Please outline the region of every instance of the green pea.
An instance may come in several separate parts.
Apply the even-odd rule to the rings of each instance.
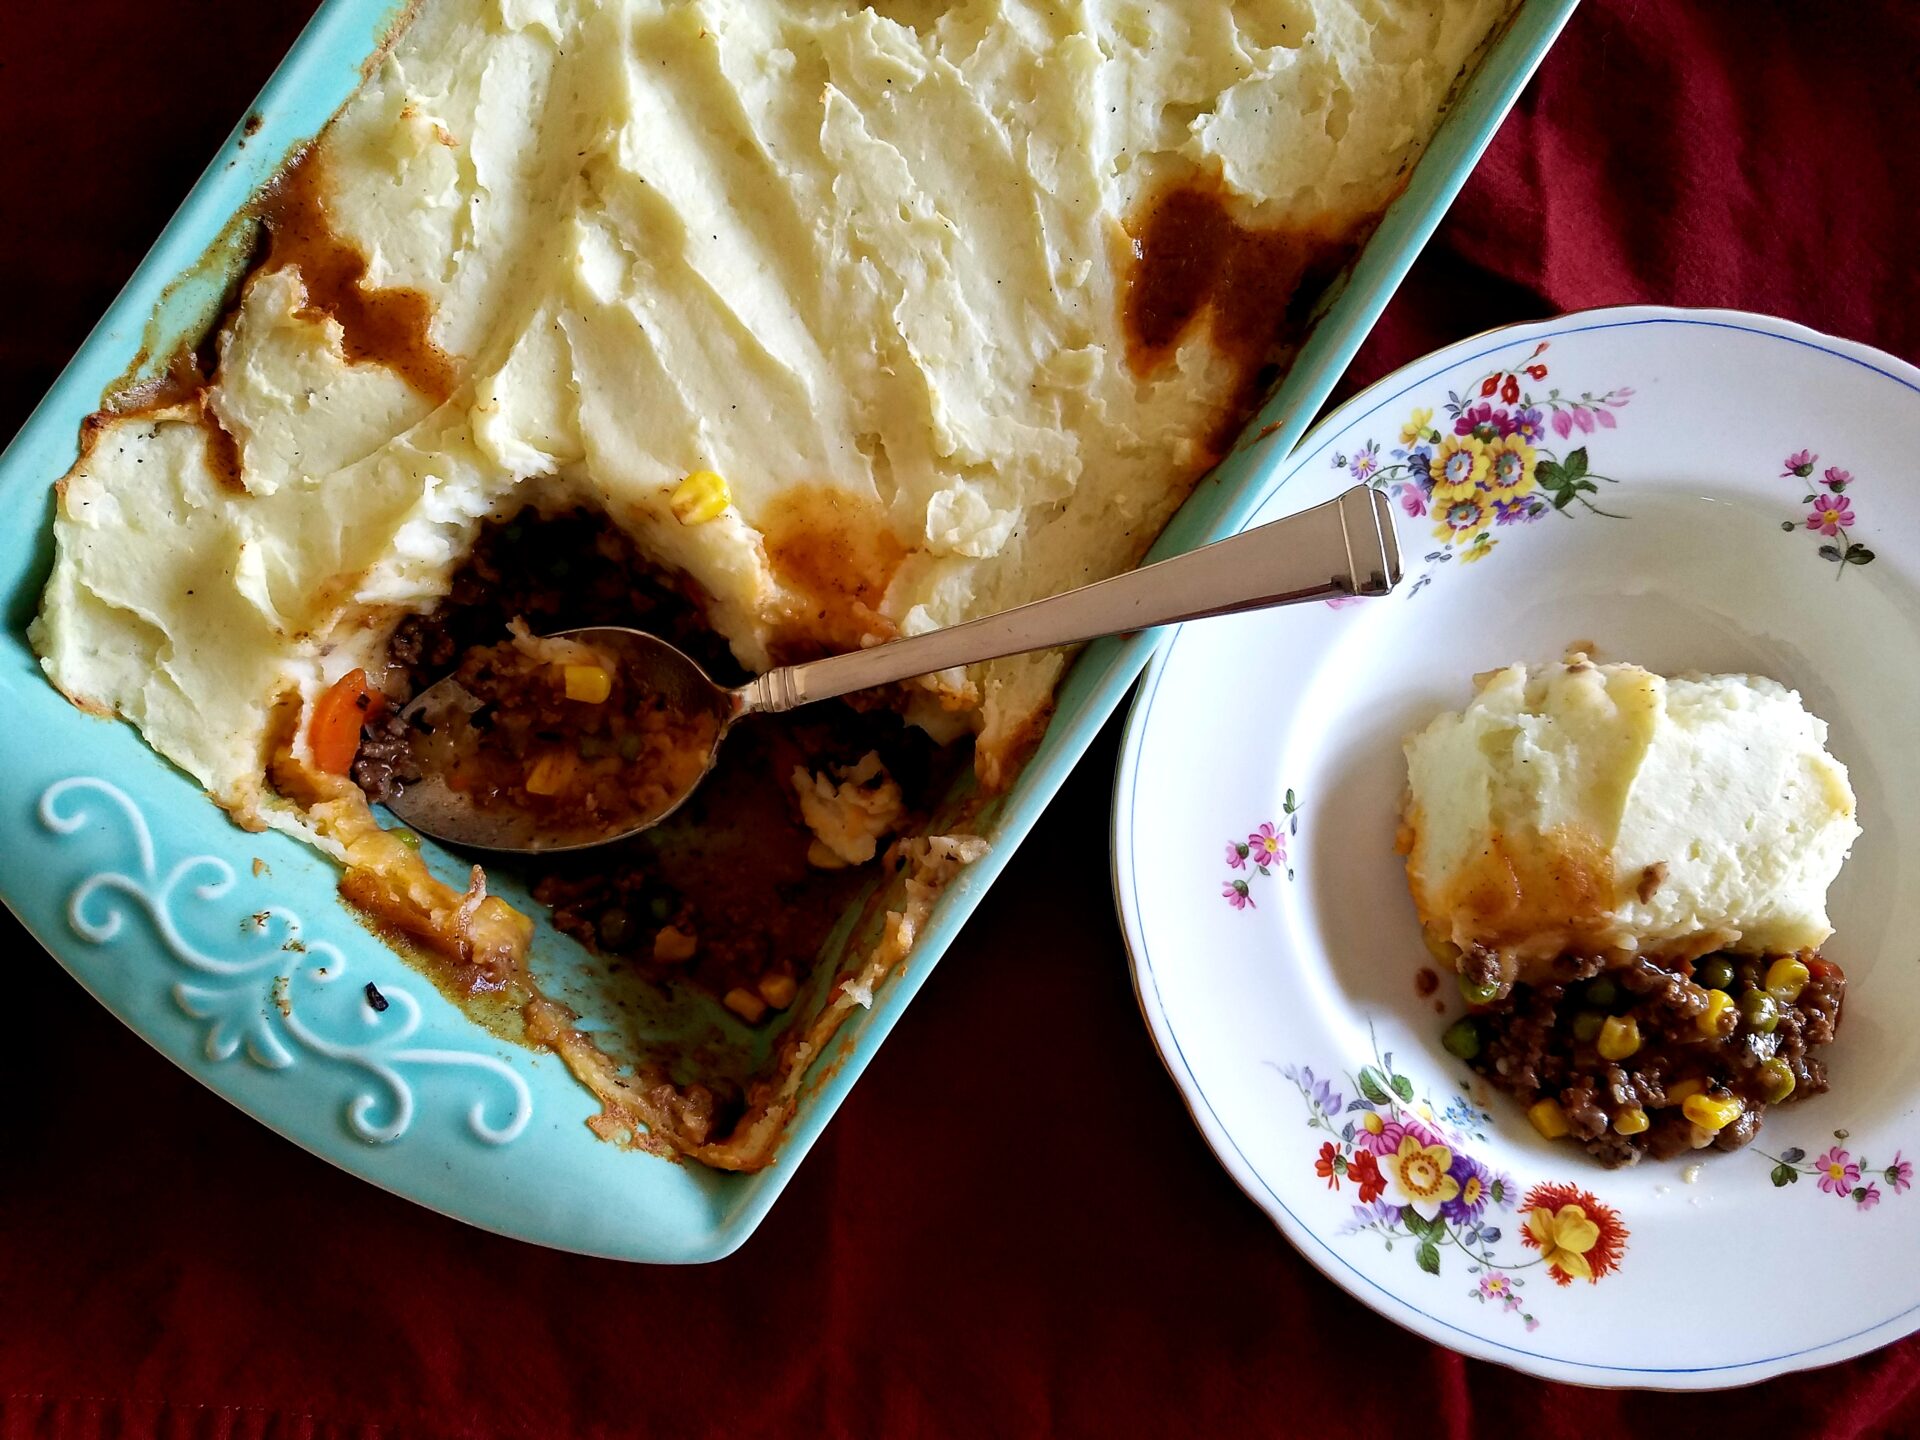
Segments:
[[[1742,1018],[1750,1029],[1762,1033],[1771,1033],[1776,1029],[1779,1019],[1779,1004],[1766,990],[1753,987],[1744,993],[1739,1002]]]
[[[1616,983],[1610,976],[1600,975],[1587,982],[1584,992],[1584,997],[1587,1004],[1603,1009],[1609,1009],[1618,1001],[1619,991]]]
[[[1596,1009],[1580,1011],[1574,1018],[1571,1026],[1573,1034],[1578,1041],[1589,1043],[1596,1039],[1608,1017],[1605,1011]]]
[[[638,733],[626,733],[621,736],[618,742],[618,753],[623,761],[631,762],[637,758],[642,748],[642,739]]]
[[[1769,1103],[1781,1103],[1796,1089],[1796,1078],[1790,1065],[1785,1060],[1775,1057],[1764,1062],[1758,1069],[1764,1088],[1763,1092]]]
[[[1463,1018],[1450,1026],[1443,1034],[1442,1043],[1447,1051],[1463,1061],[1471,1061],[1479,1055],[1482,1047],[1482,1040],[1479,1028],[1471,1018]]]
[[[1485,984],[1477,983],[1471,980],[1466,975],[1461,975],[1458,982],[1461,995],[1471,1005],[1479,1006],[1492,1004],[1505,993],[1505,987],[1497,981]]]
[[[672,899],[664,894],[656,894],[648,902],[649,913],[654,922],[665,923],[671,916],[674,909]]]
[[[1716,954],[1707,957],[1696,963],[1693,976],[1695,983],[1704,989],[1730,991],[1735,984],[1735,972],[1733,962],[1725,956]]]
[[[591,761],[603,758],[610,752],[608,742],[601,736],[589,734],[581,737],[577,748],[581,758]]]

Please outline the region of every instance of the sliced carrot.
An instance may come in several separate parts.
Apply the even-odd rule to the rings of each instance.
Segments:
[[[308,730],[309,749],[318,768],[328,773],[344,775],[350,771],[359,747],[361,730],[376,702],[376,694],[370,690],[364,670],[356,669],[344,675],[324,692],[314,706]]]

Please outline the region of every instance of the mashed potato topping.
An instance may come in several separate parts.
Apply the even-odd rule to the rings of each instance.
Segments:
[[[1596,665],[1576,653],[1568,662],[1531,671],[1520,664],[1489,674],[1465,711],[1442,715],[1407,744],[1410,786],[1406,825],[1409,882],[1423,923],[1433,941],[1500,952],[1506,979],[1524,979],[1561,954],[1637,953],[1653,958],[1686,959],[1715,950],[1760,955],[1814,950],[1830,935],[1825,896],[1859,831],[1846,769],[1824,749],[1827,726],[1772,679],[1740,675],[1665,678],[1629,664]]]
[[[1196,4],[775,0],[739,5],[635,0],[431,0],[265,209],[273,243],[220,337],[217,370],[189,400],[98,418],[59,495],[55,567],[33,635],[50,676],[77,701],[120,712],[246,823],[311,829],[304,807],[264,779],[286,700],[312,701],[356,666],[378,675],[385,639],[402,615],[434,605],[483,520],[526,507],[595,506],[708,599],[708,615],[746,665],[947,625],[1118,571],[1135,560],[1209,462],[1266,355],[1293,285],[1355,240],[1387,202],[1509,0]],[[1042,655],[933,681],[922,713],[980,733],[979,769],[991,784],[1044,714],[1061,660]],[[675,517],[668,496],[703,469],[726,478],[726,504],[694,524]]]

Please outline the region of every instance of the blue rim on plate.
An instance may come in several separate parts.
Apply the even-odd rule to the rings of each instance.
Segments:
[[[1450,1245],[1442,1234],[1433,1255],[1421,1257],[1420,1265],[1383,1263],[1378,1247],[1356,1248],[1362,1224],[1334,1224],[1343,1218],[1351,1192],[1329,1193],[1347,1173],[1342,1156],[1360,1159],[1351,1123],[1345,1125],[1349,1143],[1341,1143],[1342,1114],[1404,1118],[1419,1099],[1388,1053],[1384,1068],[1375,1061],[1347,1065],[1348,1076],[1358,1076],[1359,1093],[1350,1105],[1342,1103],[1349,1082],[1283,1068],[1257,1055],[1225,1057],[1236,1043],[1249,1043],[1214,1018],[1229,1006],[1258,1009],[1265,999],[1274,1006],[1248,1028],[1291,1032],[1323,1022],[1300,1017],[1327,995],[1326,1006],[1342,1019],[1354,1008],[1353,994],[1367,993],[1373,999],[1413,991],[1403,981],[1426,960],[1397,859],[1390,853],[1391,817],[1398,804],[1388,793],[1400,778],[1379,785],[1381,854],[1354,859],[1350,848],[1332,863],[1347,883],[1377,894],[1376,884],[1395,890],[1372,907],[1385,915],[1383,951],[1357,950],[1322,958],[1307,955],[1317,944],[1335,950],[1315,912],[1316,877],[1308,877],[1309,868],[1326,862],[1299,827],[1299,813],[1327,799],[1307,788],[1295,797],[1295,773],[1316,751],[1316,724],[1337,730],[1351,716],[1266,723],[1270,717],[1260,711],[1258,749],[1283,755],[1272,766],[1293,767],[1282,773],[1257,766],[1216,778],[1213,772],[1232,770],[1222,739],[1204,729],[1207,712],[1230,713],[1249,725],[1249,696],[1265,696],[1256,683],[1233,678],[1234,667],[1288,670],[1299,674],[1298,709],[1323,708],[1330,692],[1317,687],[1314,669],[1322,652],[1340,649],[1337,662],[1326,662],[1339,678],[1335,683],[1351,688],[1356,677],[1382,668],[1375,655],[1392,642],[1390,623],[1368,605],[1405,607],[1401,614],[1439,615],[1417,609],[1432,599],[1417,592],[1436,572],[1492,576],[1506,561],[1491,559],[1464,572],[1458,561],[1478,558],[1449,538],[1426,556],[1425,574],[1413,556],[1423,547],[1408,543],[1405,528],[1402,546],[1409,552],[1409,581],[1389,600],[1355,605],[1352,612],[1328,615],[1315,606],[1310,612],[1274,612],[1205,626],[1179,627],[1148,665],[1129,714],[1117,767],[1114,803],[1114,889],[1137,995],[1151,1038],[1209,1145],[1234,1179],[1323,1274],[1382,1315],[1447,1347],[1549,1378],[1601,1386],[1708,1388],[1742,1384],[1791,1370],[1829,1363],[1871,1350],[1920,1328],[1920,1280],[1890,1288],[1882,1271],[1906,1273],[1893,1257],[1915,1248],[1915,1226],[1893,1213],[1913,1177],[1902,1153],[1874,1136],[1841,1129],[1791,1149],[1775,1139],[1776,1128],[1818,1129],[1833,1124],[1842,1092],[1841,1069],[1851,1061],[1855,1101],[1863,1092],[1898,1091],[1882,1107],[1892,1120],[1907,1120],[1916,1112],[1911,1087],[1920,1081],[1906,1071],[1861,1075],[1867,1052],[1908,1067],[1907,1057],[1881,1036],[1873,1016],[1902,1006],[1887,1002],[1889,989],[1901,1001],[1911,958],[1900,951],[1897,936],[1911,931],[1890,906],[1905,905],[1900,899],[1862,903],[1867,890],[1898,891],[1911,851],[1897,800],[1913,779],[1893,769],[1861,739],[1863,727],[1842,713],[1848,709],[1843,697],[1827,689],[1818,668],[1786,678],[1806,692],[1813,707],[1834,722],[1835,751],[1853,767],[1867,833],[1835,890],[1836,947],[1848,941],[1866,955],[1862,970],[1847,961],[1860,994],[1854,1004],[1867,995],[1862,982],[1872,982],[1876,990],[1852,1028],[1834,1048],[1835,1092],[1771,1114],[1752,1150],[1712,1157],[1704,1183],[1688,1191],[1694,1177],[1649,1164],[1624,1172],[1603,1172],[1564,1148],[1535,1140],[1517,1106],[1501,1096],[1473,1096],[1469,1107],[1487,1106],[1469,1122],[1493,1132],[1460,1143],[1489,1149],[1497,1163],[1479,1173],[1501,1175],[1509,1190],[1508,1209],[1515,1186],[1490,1149],[1518,1130],[1511,1172],[1544,1162],[1607,1198],[1583,1198],[1618,1221],[1616,1177],[1633,1177],[1636,1223],[1648,1232],[1644,1255],[1635,1253],[1641,1237],[1628,1238],[1620,1274],[1641,1258],[1643,1276],[1652,1256],[1713,1254],[1712,1237],[1694,1233],[1688,1227],[1708,1223],[1726,1226],[1743,1217],[1729,1207],[1792,1201],[1803,1207],[1777,1221],[1785,1226],[1885,1222],[1879,1238],[1848,1230],[1846,1244],[1889,1244],[1885,1256],[1872,1265],[1850,1251],[1837,1261],[1833,1285],[1851,1283],[1861,1303],[1810,1319],[1804,1306],[1781,1318],[1784,1324],[1825,1324],[1829,1328],[1781,1346],[1774,1337],[1735,1335],[1732,1345],[1747,1347],[1725,1359],[1712,1353],[1705,1331],[1739,1332],[1726,1306],[1756,1303],[1753,1295],[1713,1296],[1711,1277],[1696,1272],[1689,1277],[1703,1286],[1684,1319],[1701,1328],[1700,1363],[1620,1363],[1621,1305],[1603,1316],[1597,1311],[1566,1310],[1543,1317],[1553,1327],[1530,1344],[1535,1317],[1527,1313],[1525,1330],[1499,1328],[1506,1314],[1522,1309],[1517,1297],[1505,1291],[1507,1264],[1464,1272],[1482,1275],[1501,1288],[1478,1296],[1450,1289],[1440,1274],[1440,1251]],[[1837,467],[1826,472],[1839,478],[1849,503],[1837,508],[1854,524],[1852,506],[1869,476],[1897,481],[1903,447],[1920,439],[1920,370],[1871,348],[1822,335],[1784,321],[1726,311],[1676,311],[1648,307],[1584,312],[1537,324],[1518,325],[1469,339],[1401,368],[1326,417],[1269,481],[1246,523],[1262,523],[1325,498],[1321,492],[1350,483],[1354,475],[1380,465],[1373,482],[1400,498],[1405,469],[1390,473],[1403,451],[1376,451],[1375,434],[1392,435],[1406,410],[1418,415],[1424,405],[1456,406],[1462,412],[1491,390],[1468,388],[1485,372],[1496,378],[1518,371],[1523,385],[1525,361],[1538,358],[1544,370],[1551,345],[1551,359],[1572,361],[1577,372],[1586,352],[1608,343],[1650,350],[1717,331],[1757,354],[1777,346],[1789,364],[1832,370],[1831,392],[1812,407],[1835,424],[1808,442],[1855,455],[1874,453],[1881,462],[1866,470],[1863,462],[1845,458],[1861,479]],[[1785,471],[1773,460],[1766,467],[1763,505],[1779,507],[1762,515],[1750,531],[1771,547],[1757,566],[1820,588],[1793,592],[1797,610],[1818,612],[1810,624],[1819,625],[1837,602],[1831,596],[1852,596],[1849,603],[1866,603],[1858,587],[1872,579],[1892,606],[1872,628],[1874,646],[1920,643],[1915,604],[1906,577],[1906,556],[1884,544],[1898,524],[1920,525],[1920,502],[1904,502],[1884,489],[1871,493],[1878,552],[1820,527],[1822,504],[1808,515],[1800,490],[1816,489],[1820,481],[1807,478],[1820,463],[1805,447],[1788,452]],[[1639,394],[1631,388],[1606,394],[1552,392],[1563,403],[1617,406],[1597,425],[1590,416],[1576,428],[1571,414],[1557,441],[1551,432],[1540,438],[1540,457],[1551,453],[1570,460],[1568,444],[1579,445],[1579,467],[1586,474],[1589,444],[1597,470],[1633,423],[1670,424],[1660,409],[1661,392],[1708,379],[1669,373],[1634,379]],[[1179,855],[1203,849],[1217,853],[1225,816],[1186,813],[1186,807],[1204,811],[1206,801],[1192,795],[1228,795],[1234,805],[1252,804],[1280,818],[1279,833],[1270,824],[1229,846],[1221,874],[1226,882],[1200,879],[1203,867],[1181,876]],[[1438,1028],[1429,999],[1406,994],[1401,1008],[1426,1015],[1396,1042],[1402,1050],[1403,1070],[1452,1075],[1466,1072],[1437,1048]],[[1295,1087],[1314,1111],[1315,1092],[1333,1111],[1330,1123],[1301,1135],[1293,1112],[1277,1102],[1269,1114],[1264,1095],[1250,1102],[1242,1092],[1259,1083],[1245,1077],[1277,1070],[1288,1085],[1274,1084],[1276,1093]],[[1540,527],[1514,526],[1515,545],[1557,543],[1560,536],[1604,537],[1610,544],[1632,527],[1594,530],[1607,522],[1583,518],[1570,528],[1543,503]],[[1393,956],[1380,965],[1392,971],[1388,979],[1336,980],[1316,991],[1313,975],[1272,980],[1272,991],[1248,995],[1249,978],[1281,970],[1308,971],[1315,962],[1335,971],[1380,968],[1369,964],[1377,952]],[[1150,767],[1170,765],[1177,755],[1197,757],[1179,779],[1178,797],[1143,801],[1143,787],[1157,783]],[[1258,931],[1220,941],[1212,916],[1263,906],[1267,919]],[[1653,504],[1652,484],[1636,495],[1632,474],[1599,498],[1622,509]],[[1571,1291],[1530,1291],[1585,1304],[1617,1292],[1620,1280],[1573,1286]],[[1520,569],[1508,570],[1504,589],[1497,578],[1475,593],[1483,602],[1489,596],[1523,594]],[[1792,660],[1794,635],[1769,631],[1770,618],[1755,620],[1773,653]],[[1467,675],[1490,662],[1486,653],[1470,657],[1479,664],[1453,664],[1447,657],[1435,663],[1464,688]],[[1704,630],[1687,631],[1672,641],[1680,655],[1690,646],[1733,644]],[[1894,1164],[1863,1171],[1865,1160],[1852,1161],[1846,1150],[1859,1151],[1864,1142],[1878,1154],[1894,1151]],[[1399,734],[1392,732],[1392,756],[1367,750],[1365,761],[1404,777],[1404,766],[1397,763]],[[1673,489],[1712,490],[1712,479],[1690,473],[1673,481]],[[1544,574],[1565,573],[1564,552],[1538,559]],[[1782,434],[1798,434],[1787,406],[1776,406]],[[1402,436],[1403,446],[1423,443],[1428,425],[1409,425],[1410,440]],[[1876,882],[1849,887],[1851,873],[1867,867]],[[1424,716],[1434,712],[1423,698],[1410,703],[1407,715]],[[1849,676],[1853,690],[1874,690],[1879,681]],[[1409,1241],[1418,1246],[1426,1234],[1426,1221],[1416,1220]],[[1574,624],[1608,613],[1605,606],[1581,610]],[[1830,1145],[1827,1154],[1809,1163],[1805,1153],[1817,1144]],[[1465,606],[1458,591],[1445,612],[1457,616]],[[1553,635],[1551,617],[1538,623],[1533,634]],[[1375,685],[1388,694],[1400,677],[1389,676]],[[1674,625],[1684,631],[1682,601],[1676,601]],[[1749,668],[1717,659],[1701,668]],[[1381,1235],[1407,1235],[1389,1219]],[[1871,1323],[1849,1322],[1844,1316],[1865,1311]],[[1691,458],[1676,453],[1672,466],[1684,471]],[[1568,1348],[1552,1348],[1548,1336],[1565,1337]],[[1341,624],[1366,624],[1372,628],[1341,632]],[[1823,1237],[1809,1231],[1804,1242],[1817,1247]],[[1886,665],[1900,666],[1900,655],[1890,649]],[[1714,415],[1716,428],[1735,422],[1727,416]],[[1726,508],[1724,496],[1698,502]],[[1322,1145],[1320,1169],[1313,1166],[1313,1150]],[[1208,992],[1233,988],[1231,1001]],[[1831,1178],[1818,1168],[1834,1156]],[[1384,1093],[1382,1082],[1390,1078],[1398,1094]],[[1436,517],[1424,513],[1414,524],[1431,524]],[[1469,1305],[1464,1300],[1493,1300],[1505,1303]],[[1292,867],[1297,863],[1303,879],[1296,887]],[[1772,1172],[1751,1156],[1776,1162]],[[1260,853],[1264,833],[1273,855]],[[1580,383],[1594,384],[1594,374],[1580,374]],[[1640,455],[1640,472],[1647,472],[1649,456]],[[1537,1265],[1544,1256],[1518,1252]],[[1460,1261],[1476,1258],[1465,1244]],[[1424,1033],[1432,1045],[1416,1053]],[[1351,765],[1337,772],[1350,777],[1358,771]],[[1640,658],[1637,654],[1609,654],[1606,658]],[[1253,823],[1253,811],[1246,811],[1244,830]],[[1213,626],[1239,626],[1237,635]],[[1833,590],[1836,579],[1854,590]],[[1249,802],[1246,796],[1264,791],[1271,793]],[[1566,467],[1556,473],[1556,483],[1564,483]],[[1755,378],[1756,392],[1771,381]],[[1526,550],[1513,551],[1516,567]],[[1406,491],[1409,505],[1418,505],[1412,491]],[[1796,363],[1794,354],[1818,358]],[[1519,1229],[1521,1214],[1506,1223]],[[1885,1199],[1887,1209],[1868,1216]],[[1337,648],[1333,636],[1349,637]],[[1900,783],[1886,783],[1885,776],[1897,776]],[[1861,516],[1868,516],[1868,504],[1860,504]]]
[[[340,106],[404,7],[395,0],[327,0],[104,317],[0,460],[0,493],[16,515],[41,517],[0,544],[0,583],[9,621],[0,639],[0,743],[10,762],[0,786],[0,840],[9,855],[0,898],[88,991],[177,1065],[282,1135],[368,1181],[480,1227],[583,1253],[643,1261],[696,1262],[727,1255],[753,1231],[980,897],[1125,693],[1158,636],[1091,645],[1068,675],[1044,742],[992,820],[993,850],[949,887],[921,935],[911,966],[876,995],[874,1007],[813,1070],[775,1165],[754,1176],[726,1175],[625,1154],[587,1134],[588,1098],[557,1061],[482,1034],[396,955],[368,939],[336,897],[333,866],[282,835],[245,835],[123,725],[81,714],[48,687],[23,639],[49,563],[48,486],[72,464],[81,421],[122,377],[142,375],[205,330],[246,251],[247,228],[230,223],[262,182]],[[1268,471],[1306,427],[1573,8],[1574,0],[1526,0],[1473,76],[1242,446],[1196,489],[1154,551],[1172,554],[1239,525]],[[373,1009],[368,982],[388,1007]]]

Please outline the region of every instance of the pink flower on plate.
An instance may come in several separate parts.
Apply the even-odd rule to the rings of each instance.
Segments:
[[[1880,1202],[1881,1194],[1876,1183],[1870,1181],[1861,1189],[1854,1191],[1853,1197],[1858,1207],[1863,1211],[1873,1208]]]
[[[1556,435],[1563,439],[1568,438],[1572,432],[1573,422],[1570,412],[1563,410],[1555,410],[1551,417],[1550,424]]]
[[[1803,449],[1785,457],[1782,478],[1796,477],[1805,478],[1811,475],[1819,457],[1813,452]]]
[[[1836,493],[1824,496],[1815,502],[1815,506],[1806,518],[1806,527],[1829,536],[1836,536],[1842,528],[1854,525],[1856,517],[1845,497]]]
[[[1841,1196],[1847,1196],[1858,1183],[1861,1175],[1860,1167],[1844,1149],[1834,1145],[1814,1162],[1814,1171],[1819,1177],[1818,1184],[1820,1189],[1828,1193]]]
[[[1509,411],[1483,402],[1467,408],[1455,420],[1453,429],[1457,435],[1474,437],[1486,442],[1509,435],[1514,427]]]
[[[1271,822],[1266,822],[1257,830],[1249,834],[1247,842],[1251,852],[1251,863],[1264,868],[1271,868],[1277,865],[1284,866],[1286,859],[1286,837],[1284,832],[1277,831]]]
[[[1825,487],[1837,493],[1843,491],[1853,480],[1851,473],[1837,466],[1830,466],[1824,472],[1820,483]]]
[[[1591,433],[1595,425],[1593,413],[1585,408],[1576,406],[1571,411],[1572,423],[1584,433]]]
[[[1411,518],[1419,518],[1427,515],[1427,501],[1420,486],[1405,486],[1400,489],[1398,496],[1401,507]]]
[[[1237,870],[1244,868],[1247,862],[1247,849],[1235,842],[1228,842],[1225,847],[1225,862],[1229,868]]]
[[[1897,1150],[1893,1161],[1884,1172],[1884,1177],[1896,1193],[1903,1192],[1912,1187],[1914,1168],[1912,1162],[1905,1160],[1901,1151]]]
[[[1222,883],[1222,896],[1234,909],[1239,910],[1257,907],[1249,892],[1249,888],[1245,880],[1233,880]]]

